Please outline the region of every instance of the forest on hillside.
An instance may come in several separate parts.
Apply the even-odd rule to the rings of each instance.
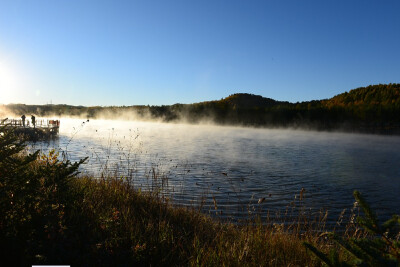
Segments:
[[[209,122],[224,125],[237,125],[257,127],[287,127],[318,130],[335,130],[390,134],[400,134],[400,84],[381,84],[362,87],[337,95],[329,99],[308,101],[295,103],[285,102],[250,94],[234,94],[220,100],[210,101],[191,104],[180,104],[157,106],[134,105],[130,106],[110,106],[106,107],[98,106],[89,107],[65,105],[37,105],[11,104],[2,106],[3,113],[2,118],[6,113],[18,116],[25,114],[32,114],[42,117],[62,116],[83,117],[89,119],[117,119],[152,120],[167,122],[179,122],[196,123]]]

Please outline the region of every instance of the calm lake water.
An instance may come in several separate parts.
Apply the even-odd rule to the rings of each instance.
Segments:
[[[59,138],[49,142],[38,142],[33,144],[34,148],[46,150],[54,148],[73,162],[88,155],[88,163],[82,166],[81,171],[100,177],[102,173],[117,174],[123,177],[129,177],[137,187],[147,190],[153,185],[154,172],[159,183],[164,182],[164,189],[168,190],[175,202],[184,205],[197,205],[203,201],[203,210],[222,217],[236,219],[245,217],[254,212],[277,212],[286,210],[291,205],[300,203],[312,212],[327,208],[329,212],[329,221],[335,222],[344,208],[351,209],[354,202],[352,192],[356,189],[364,194],[383,220],[394,214],[400,214],[400,136],[387,136],[318,132],[292,130],[258,129],[204,125],[171,124],[147,122],[90,120],[62,119]],[[302,187],[306,190],[302,201],[298,200]],[[266,198],[262,204],[257,203],[260,198]]]

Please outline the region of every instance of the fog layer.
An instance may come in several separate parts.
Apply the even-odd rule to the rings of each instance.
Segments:
[[[257,199],[265,196],[268,201],[261,207],[271,210],[284,209],[304,187],[307,191],[307,205],[314,209],[326,208],[332,211],[332,216],[337,215],[345,208],[351,207],[353,201],[352,192],[357,189],[371,197],[383,216],[390,216],[389,212],[399,213],[400,171],[399,163],[400,137],[303,131],[258,129],[249,128],[206,125],[195,125],[130,121],[90,120],[62,119],[59,139],[49,143],[45,142],[35,144],[36,148],[48,149],[54,147],[74,161],[89,155],[89,159],[82,172],[97,175],[105,170],[123,177],[130,177],[138,187],[148,186],[150,182],[147,178],[152,171],[156,171],[157,175],[168,179],[168,188],[175,193],[175,200],[181,203],[199,203],[205,196],[211,208],[212,196],[217,200],[225,216],[244,216],[248,211],[249,205],[256,205]]]

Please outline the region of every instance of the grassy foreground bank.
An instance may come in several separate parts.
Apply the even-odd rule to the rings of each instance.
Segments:
[[[13,266],[29,266],[33,264],[69,264],[73,266],[144,266],[169,266],[173,265],[194,266],[318,266],[323,263],[310,251],[316,249],[320,252],[326,252],[336,245],[323,237],[327,236],[315,231],[297,231],[289,226],[250,224],[240,226],[216,221],[194,210],[174,207],[156,193],[146,193],[136,190],[119,179],[109,178],[100,180],[87,177],[77,177],[79,165],[85,162],[72,163],[68,161],[59,161],[56,154],[41,155],[37,152],[29,155],[24,152],[24,144],[11,132],[3,128],[0,133],[0,254],[2,263],[9,263]],[[338,246],[335,257],[342,260],[352,259],[350,255]],[[307,242],[312,245],[307,249],[302,242]]]

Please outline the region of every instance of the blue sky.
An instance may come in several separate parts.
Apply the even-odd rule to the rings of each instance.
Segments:
[[[288,1],[182,0],[144,1],[64,0],[35,1],[1,0],[0,5],[0,103],[96,105],[154,105],[197,102],[220,99],[236,92],[252,93],[279,100],[294,102],[328,98],[351,89],[372,84],[400,82],[400,1]]]

